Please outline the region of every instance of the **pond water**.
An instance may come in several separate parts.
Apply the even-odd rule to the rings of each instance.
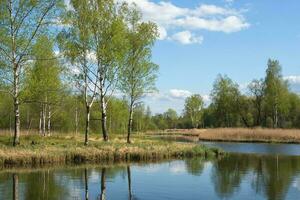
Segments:
[[[225,199],[244,200],[260,200],[264,199],[275,200],[281,200],[285,199],[290,200],[300,199],[300,157],[289,155],[255,154],[250,154],[232,153],[231,155],[214,160],[207,160],[199,158],[179,160],[150,164],[117,165],[109,167],[98,165],[86,167],[63,167],[50,169],[32,170],[8,170],[0,171],[0,200],[15,199],[24,200],[87,199],[94,200],[98,199],[117,200],[134,200],[138,199],[143,200],[163,200],[167,199],[182,200],[206,199],[213,200]]]
[[[232,142],[211,142],[201,141],[200,144],[203,144],[210,147],[217,147],[222,149],[227,152],[244,153],[253,153],[260,154],[277,155],[275,154],[282,155],[295,155],[300,156],[300,145],[298,144],[289,144],[269,143],[252,143]]]

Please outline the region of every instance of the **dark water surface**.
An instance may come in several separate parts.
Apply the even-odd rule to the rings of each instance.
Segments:
[[[50,200],[87,199],[94,200],[98,199],[117,200],[141,199],[142,200],[163,200],[167,199],[182,200],[216,200],[223,199],[246,200],[259,200],[263,199],[276,200],[295,200],[300,199],[300,156],[261,154],[234,154],[215,160],[205,160],[200,158],[172,161],[154,164],[148,164],[118,165],[110,167],[104,167],[100,165],[85,167],[66,167],[50,169],[34,170],[10,170],[0,171],[0,200],[10,199],[29,200]]]

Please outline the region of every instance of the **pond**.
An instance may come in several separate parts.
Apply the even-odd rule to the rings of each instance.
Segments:
[[[249,154],[233,153],[228,156],[213,160],[207,160],[200,158],[182,160],[168,161],[160,163],[105,166],[98,165],[73,167],[63,167],[35,170],[6,170],[0,171],[0,199],[6,200],[7,199],[32,200],[43,199],[52,200],[59,199],[63,200],[74,199],[87,199],[94,200],[98,199],[117,200],[133,200],[137,199],[146,200],[163,200],[167,199],[182,200],[206,199],[215,200],[223,199],[246,200],[258,200],[262,199],[277,200],[294,200],[300,198],[300,157],[291,155],[278,154]]]
[[[300,145],[298,144],[290,144],[270,143],[252,143],[232,142],[211,142],[201,141],[200,144],[203,144],[210,147],[217,147],[222,149],[227,152],[242,153],[254,153],[258,154],[279,155],[295,155],[300,156]]]

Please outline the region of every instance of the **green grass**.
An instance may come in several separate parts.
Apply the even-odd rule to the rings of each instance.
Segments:
[[[11,166],[38,166],[50,164],[62,164],[85,163],[110,163],[136,161],[157,161],[166,159],[192,157],[195,156],[217,156],[220,152],[216,149],[208,149],[203,146],[191,143],[181,143],[148,138],[144,136],[137,136],[132,139],[133,143],[131,144],[127,144],[125,138],[120,136],[115,136],[108,142],[102,141],[101,137],[94,135],[90,137],[90,142],[88,146],[84,146],[83,141],[84,141],[83,136],[61,135],[57,135],[49,137],[44,137],[37,135],[30,135],[26,136],[22,136],[20,145],[16,147],[11,146],[11,137],[7,136],[0,136],[0,166],[4,167]]]

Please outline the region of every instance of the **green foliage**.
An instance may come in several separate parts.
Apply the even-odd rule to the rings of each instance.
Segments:
[[[266,111],[268,114],[268,116],[272,118],[274,128],[280,126],[280,119],[278,118],[282,118],[287,114],[288,110],[288,87],[287,82],[283,80],[281,72],[281,67],[278,60],[269,60],[268,63],[268,67],[266,71],[265,86],[265,107]]]
[[[168,128],[171,129],[177,128],[177,125],[178,115],[176,111],[172,109],[169,109],[163,114],[167,124]]]
[[[127,97],[128,95],[129,103],[135,104],[145,93],[152,92],[156,90],[155,85],[156,77],[157,79],[158,66],[151,61],[152,52],[151,49],[155,41],[158,36],[157,27],[154,23],[148,22],[141,22],[141,15],[135,7],[128,10],[126,14],[127,21],[128,25],[126,45],[128,47],[124,61],[124,67],[120,70],[119,83],[119,88]]]
[[[231,80],[231,79],[226,76],[223,76],[219,75],[216,80],[213,86],[213,89],[211,93],[212,103],[212,105],[214,109],[216,120],[216,126],[225,127],[233,127],[238,125],[239,123],[238,111],[237,107],[240,94],[238,87],[238,85]]]
[[[199,128],[199,126],[202,122],[203,109],[204,103],[202,97],[199,95],[196,94],[186,98],[185,103],[184,110],[184,114],[190,121],[193,128]]]
[[[38,38],[36,43],[33,49],[34,60],[35,60],[33,65],[27,72],[25,80],[25,86],[23,92],[23,97],[27,102],[27,100],[32,101],[39,103],[46,102],[44,103],[50,102],[54,104],[59,101],[63,85],[60,77],[62,70],[61,66],[60,66],[53,50],[54,44],[47,36],[43,35]]]

